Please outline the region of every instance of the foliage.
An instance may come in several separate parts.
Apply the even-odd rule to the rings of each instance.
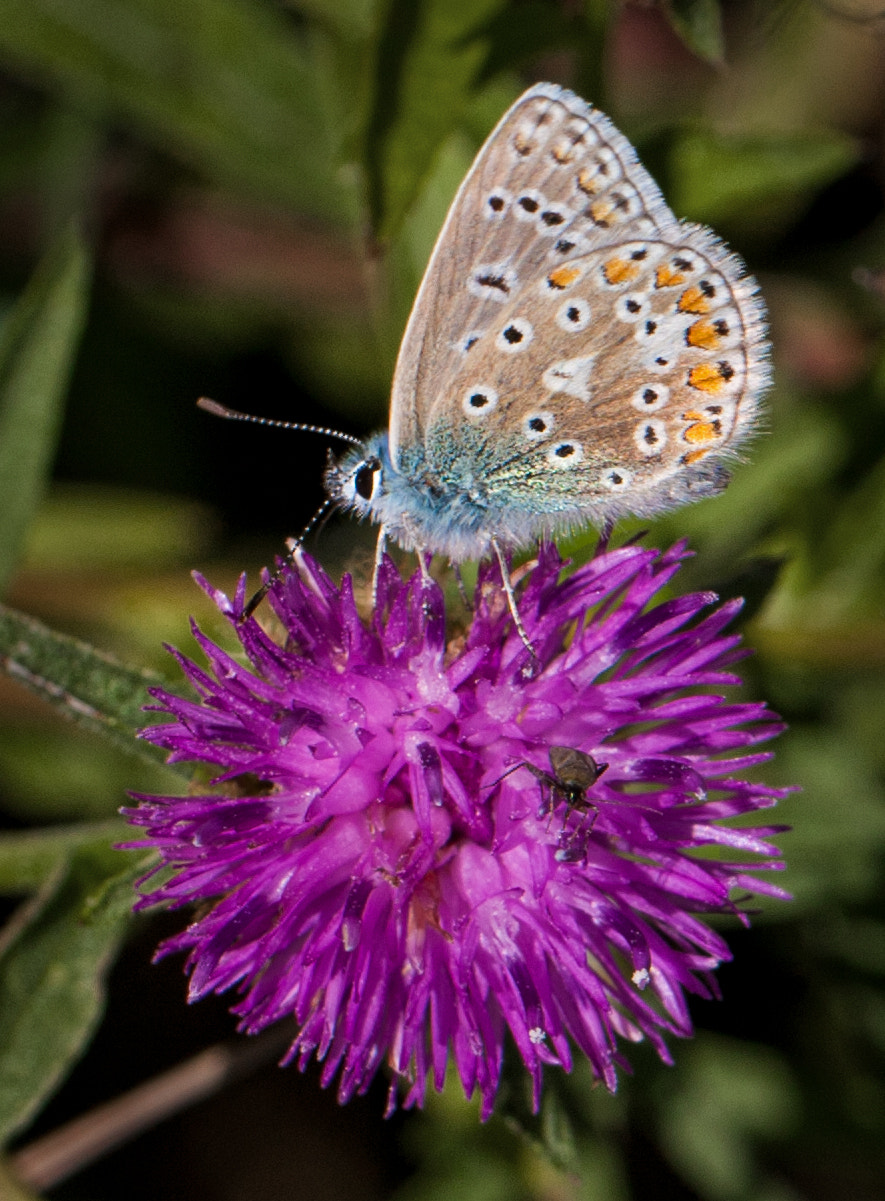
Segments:
[[[193,407],[200,393],[248,410],[361,432],[384,423],[387,388],[405,316],[447,205],[478,144],[525,82],[552,76],[596,101],[632,139],[680,216],[713,223],[758,274],[770,310],[776,375],[767,423],[725,495],[654,523],[649,546],[687,536],[697,553],[684,585],[747,595],[747,698],[765,699],[791,722],[766,780],[803,786],[780,809],[793,905],[764,906],[748,935],[727,926],[736,961],[720,973],[724,1001],[694,1006],[697,1040],[673,1048],[677,1066],[665,1070],[640,1051],[616,1098],[590,1091],[587,1075],[547,1076],[543,1113],[530,1117],[515,1079],[498,1116],[480,1129],[474,1107],[451,1088],[404,1127],[380,1127],[379,1094],[361,1103],[363,1128],[293,1070],[233,1091],[232,1111],[177,1126],[178,1160],[165,1138],[80,1177],[90,1198],[127,1196],[143,1176],[155,1195],[174,1195],[172,1173],[211,1200],[290,1197],[291,1179],[337,1181],[335,1196],[507,1198],[561,1197],[771,1201],[876,1193],[884,1171],[885,801],[885,349],[881,79],[875,14],[804,0],[767,5],[696,0],[637,6],[594,0],[289,0],[0,0],[0,575],[10,607],[1,610],[0,887],[9,921],[0,939],[0,1132],[28,1138],[130,1086],[231,1028],[185,1010],[181,971],[148,965],[157,934],[127,914],[143,855],[111,849],[128,835],[117,813],[128,787],[150,792],[166,769],[134,738],[145,686],[165,671],[160,642],[187,646],[189,610],[214,637],[213,616],[186,576],[193,566],[227,589],[244,565],[253,574],[317,507],[324,449],[315,439],[216,424]],[[372,535],[341,522],[310,545],[327,566],[362,568]],[[565,548],[578,560],[593,547],[589,532]]]

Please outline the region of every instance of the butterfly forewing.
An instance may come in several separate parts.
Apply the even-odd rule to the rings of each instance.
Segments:
[[[513,105],[484,144],[456,196],[434,250],[413,309],[400,352],[393,384],[390,421],[390,450],[397,466],[403,449],[424,443],[433,406],[446,402],[439,384],[452,380],[477,336],[519,297],[530,297],[532,288],[551,268],[621,237],[626,226],[641,237],[676,224],[653,181],[638,161],[630,144],[603,115],[577,97],[553,85],[537,85]]]

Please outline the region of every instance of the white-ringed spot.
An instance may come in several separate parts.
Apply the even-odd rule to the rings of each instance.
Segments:
[[[550,411],[537,411],[529,414],[523,419],[522,428],[524,436],[531,441],[543,441],[551,435],[555,426],[555,417]]]
[[[667,441],[667,432],[665,423],[657,418],[641,422],[635,429],[633,437],[637,449],[642,455],[651,456],[661,453]]]
[[[498,402],[498,392],[493,388],[480,384],[467,389],[462,398],[462,409],[469,418],[478,418],[485,417],[494,410]]]
[[[580,257],[588,251],[589,244],[586,238],[575,231],[574,226],[571,226],[567,233],[561,235],[554,244],[550,253],[560,257],[567,256],[571,258]]]
[[[623,491],[628,488],[632,480],[632,473],[625,469],[620,467],[611,468],[604,472],[600,481],[602,485],[611,491]]]
[[[576,297],[563,303],[559,308],[555,316],[556,324],[562,329],[568,332],[582,332],[590,325],[591,315],[591,308],[587,300]]]
[[[562,233],[566,226],[571,222],[575,215],[574,210],[562,205],[551,203],[539,211],[537,218],[537,230],[540,235],[547,237],[555,237]]]
[[[502,219],[505,215],[512,202],[512,195],[507,189],[495,187],[487,194],[483,208],[484,215],[488,220]]]
[[[669,388],[662,384],[655,383],[643,385],[634,392],[631,398],[631,404],[634,408],[643,413],[655,412],[665,407],[669,400],[670,394]]]
[[[556,468],[563,469],[576,467],[583,460],[583,447],[576,441],[569,440],[556,443],[546,452],[546,459]]]
[[[637,323],[647,318],[650,311],[649,301],[645,293],[637,292],[632,292],[619,297],[615,305],[615,317],[622,322],[631,323]]]
[[[516,353],[525,349],[532,341],[534,334],[533,325],[527,320],[516,316],[504,326],[496,336],[495,343],[497,349],[506,353]]]
[[[467,281],[467,288],[473,295],[499,303],[505,303],[511,296],[517,285],[518,279],[516,272],[504,263],[492,263],[475,266]]]
[[[540,192],[534,189],[525,189],[516,196],[513,203],[513,214],[518,220],[526,222],[530,221],[534,222],[543,210],[547,208],[547,201],[545,196]]]

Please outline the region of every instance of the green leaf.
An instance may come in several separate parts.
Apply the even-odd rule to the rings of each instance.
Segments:
[[[143,871],[143,862],[120,871],[121,855],[105,847],[86,846],[74,852],[69,866],[48,879],[44,888],[10,924],[0,957],[0,1141],[5,1141],[27,1125],[47,1096],[59,1086],[92,1034],[104,1007],[106,975],[127,926],[134,878]]]
[[[59,432],[62,403],[85,316],[89,276],[88,256],[77,234],[68,229],[47,254],[4,327],[0,348],[0,591],[5,589],[17,564],[27,529],[42,494]]]
[[[529,61],[536,61],[540,55],[559,50],[573,50],[580,41],[586,29],[586,22],[579,14],[550,4],[547,0],[521,0],[516,19],[511,7],[495,12],[480,31],[487,44],[487,56],[484,60],[480,77],[483,81],[492,79],[502,72],[515,69]]]
[[[101,121],[129,120],[162,149],[169,149],[218,181],[328,216],[341,212],[344,194],[334,177],[308,39],[300,37],[293,22],[271,5],[243,0],[104,0],[83,0],[75,5],[49,0],[0,0],[0,54],[37,81],[46,81]]]
[[[39,889],[45,880],[51,877],[67,866],[75,855],[82,850],[100,851],[133,836],[132,828],[122,818],[117,820],[74,824],[67,826],[55,826],[40,830],[7,832],[0,834],[0,895],[22,894]]]
[[[838,131],[783,133],[763,133],[745,136],[729,136],[706,129],[696,129],[682,133],[671,153],[672,186],[669,191],[674,211],[711,224],[744,219],[757,207],[778,202],[792,206],[808,199],[811,192],[843,174],[858,159],[860,148],[855,140]]]
[[[146,691],[149,686],[164,685],[162,677],[144,670],[128,667],[84,642],[52,630],[37,620],[0,605],[0,667],[9,676],[44,698],[65,716],[90,730],[104,734],[124,750],[155,762],[166,753],[135,737],[135,731],[146,724],[148,719],[141,707],[150,700]]]
[[[503,6],[502,0],[392,0],[378,50],[376,97],[368,131],[366,166],[375,234],[386,241],[396,231],[417,194],[441,146],[457,124],[470,99],[471,84],[481,68],[487,49],[480,31]]]
[[[711,64],[721,64],[724,57],[724,38],[719,0],[670,0],[664,10],[672,26],[686,46],[699,57]]]

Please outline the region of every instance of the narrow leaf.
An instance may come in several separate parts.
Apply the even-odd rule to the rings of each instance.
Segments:
[[[13,933],[0,953],[0,1141],[7,1140],[30,1121],[48,1095],[61,1083],[92,1034],[104,1006],[106,973],[129,920],[125,913],[131,903],[133,866],[121,873],[110,864],[125,862],[119,854],[90,847],[77,850],[69,869],[46,887],[37,905],[29,904],[26,921],[13,924]],[[111,886],[115,888],[120,904],[94,903]]]
[[[722,24],[722,17],[719,0],[672,0],[664,9],[672,26],[686,46],[696,55],[707,62],[716,65],[721,64],[724,57],[724,38]]]
[[[374,110],[367,135],[367,172],[374,228],[383,240],[393,236],[414,199],[444,140],[452,133],[468,103],[473,85],[488,52],[481,31],[503,6],[503,0],[392,0],[378,51]]]
[[[6,323],[0,343],[0,591],[5,589],[17,564],[28,525],[40,499],[51,464],[60,427],[62,404],[85,316],[89,276],[88,258],[80,238],[69,229],[50,250]]]
[[[672,154],[673,185],[670,192],[674,210],[696,219],[713,223],[742,218],[756,207],[769,202],[807,197],[811,189],[825,185],[846,171],[858,157],[859,146],[852,138],[837,131],[807,132],[726,137],[709,130],[698,129],[685,134],[674,147]]]
[[[67,717],[91,730],[105,735],[123,749],[155,762],[166,754],[149,744],[135,739],[135,731],[148,723],[143,707],[150,699],[146,690],[150,686],[163,685],[164,681],[157,674],[127,666],[86,643],[51,629],[37,620],[0,605],[0,670],[41,696]]]
[[[82,847],[100,850],[131,838],[133,831],[122,819],[108,821],[81,823],[64,826],[53,826],[42,830],[6,832],[0,835],[0,895],[24,894],[39,889],[43,882],[67,864]]]

